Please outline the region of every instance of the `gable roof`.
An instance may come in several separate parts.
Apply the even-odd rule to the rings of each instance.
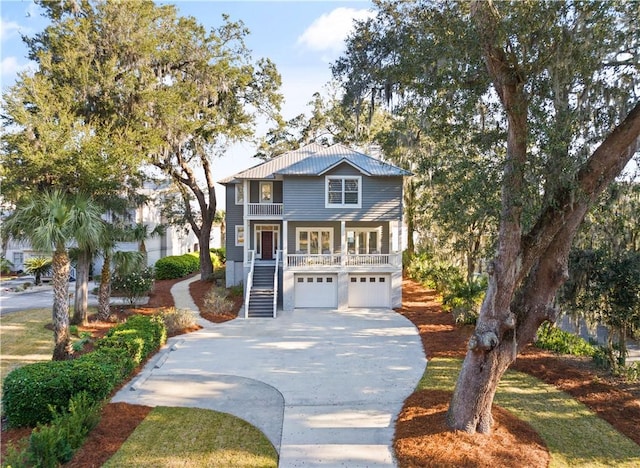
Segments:
[[[220,181],[220,183],[232,183],[242,179],[273,179],[277,175],[320,176],[341,164],[345,163],[350,165],[362,173],[369,176],[409,176],[410,172],[388,163],[349,148],[341,144],[335,144],[329,147],[324,147],[316,143],[312,143],[297,150],[291,151]]]

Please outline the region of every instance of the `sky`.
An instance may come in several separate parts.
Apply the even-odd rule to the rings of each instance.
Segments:
[[[309,110],[307,106],[314,92],[323,92],[324,87],[331,79],[330,64],[338,58],[344,49],[344,40],[352,29],[354,19],[363,19],[372,15],[373,3],[365,0],[355,1],[328,0],[322,1],[294,0],[286,1],[256,1],[177,0],[156,2],[164,4],[175,4],[182,16],[194,16],[207,30],[222,23],[222,14],[228,14],[233,21],[242,20],[250,32],[245,41],[254,58],[270,58],[275,64],[282,77],[281,91],[285,99],[282,110],[283,117],[287,120]],[[14,83],[19,72],[35,68],[27,59],[27,49],[21,39],[21,35],[33,36],[47,27],[47,20],[41,16],[41,9],[30,0],[0,0],[0,48],[1,67],[0,81],[3,92]],[[230,149],[228,154],[214,163],[215,179],[219,180],[258,163],[253,156],[255,149],[247,144],[239,144]],[[219,185],[216,191],[220,209],[224,208],[224,192]]]

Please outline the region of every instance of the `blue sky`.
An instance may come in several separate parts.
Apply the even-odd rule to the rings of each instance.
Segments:
[[[267,57],[274,61],[283,79],[282,92],[285,98],[282,111],[284,119],[290,119],[308,110],[307,105],[315,91],[323,92],[323,86],[331,80],[330,65],[338,57],[343,49],[344,40],[351,28],[353,18],[362,19],[371,14],[372,3],[366,0],[356,1],[247,1],[177,0],[158,2],[175,4],[183,16],[193,16],[207,28],[221,24],[221,15],[226,12],[232,20],[242,20],[250,31],[246,41],[255,58]],[[26,58],[27,50],[20,38],[20,34],[31,36],[43,30],[47,24],[38,7],[30,0],[0,0],[1,83],[3,92],[15,81],[18,72],[34,66]],[[255,153],[251,145],[241,144],[232,148],[226,156],[215,163],[216,179],[220,179],[257,163],[251,156]],[[219,199],[223,199],[222,191],[218,190]]]

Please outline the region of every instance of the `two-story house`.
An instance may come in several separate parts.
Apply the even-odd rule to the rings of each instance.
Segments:
[[[285,312],[297,308],[322,308],[345,309],[353,307],[401,307],[402,277],[401,251],[403,177],[411,175],[407,171],[339,144],[327,147],[314,143],[286,153],[221,181],[226,188],[226,224],[227,286],[243,283],[245,287],[245,317],[275,316],[279,300]]]

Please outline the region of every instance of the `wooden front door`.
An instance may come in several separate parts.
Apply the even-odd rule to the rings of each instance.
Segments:
[[[262,253],[261,258],[264,260],[269,260],[273,259],[273,231],[261,231],[261,251]]]

